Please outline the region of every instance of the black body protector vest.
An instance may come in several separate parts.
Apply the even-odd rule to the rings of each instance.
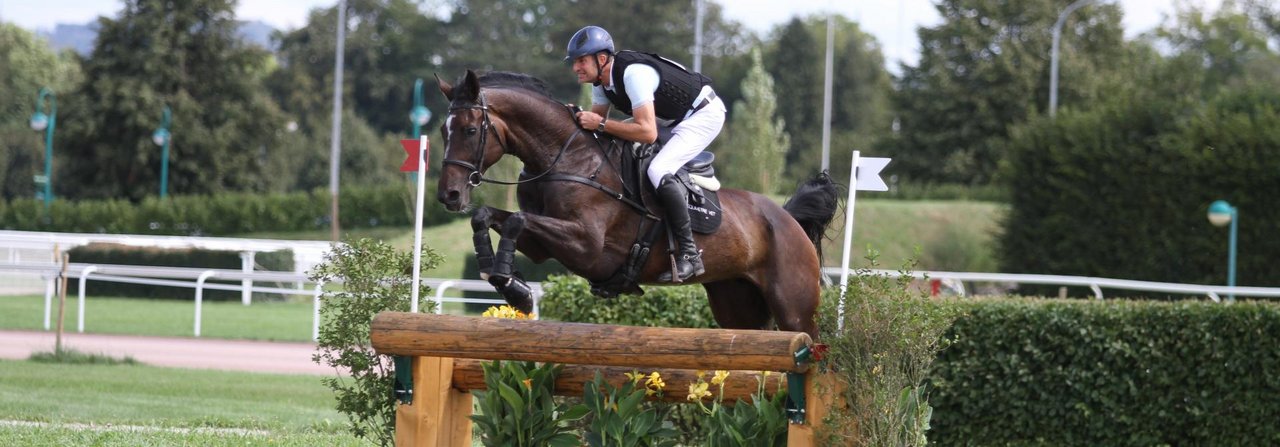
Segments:
[[[643,64],[654,68],[660,79],[659,86],[654,95],[655,115],[659,118],[670,120],[682,120],[693,106],[693,102],[701,92],[702,88],[712,82],[710,78],[699,73],[692,72],[675,62],[652,53],[644,53],[622,49],[614,56],[612,72],[618,74],[612,78],[613,90],[603,89],[605,95],[616,109],[632,117],[633,106],[627,94],[624,78],[626,68],[633,64]]]

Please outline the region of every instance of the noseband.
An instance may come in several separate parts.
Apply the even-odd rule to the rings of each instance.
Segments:
[[[571,135],[562,146],[551,164],[544,172],[536,176],[512,182],[498,180],[485,177],[482,172],[484,153],[487,141],[487,135],[492,131],[504,153],[510,152],[499,134],[491,123],[488,104],[482,91],[479,96],[479,103],[474,105],[467,105],[451,106],[449,110],[451,114],[460,110],[480,110],[482,114],[482,122],[478,144],[475,147],[475,163],[447,158],[442,163],[459,166],[470,171],[467,182],[472,187],[479,186],[482,182],[503,185],[516,185],[538,180],[551,172],[559,162],[574,138],[583,131],[579,128]]]

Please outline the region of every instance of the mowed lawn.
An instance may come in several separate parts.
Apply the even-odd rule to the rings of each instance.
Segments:
[[[344,432],[345,417],[334,410],[335,398],[316,376],[288,375],[163,368],[136,365],[63,364],[0,360],[0,443],[7,445],[359,445],[359,441]]]
[[[202,308],[202,337],[245,339],[273,341],[311,341],[313,314],[313,304],[309,301],[302,302],[258,301],[246,307],[239,302],[204,302]],[[87,296],[85,302],[85,332],[93,333],[162,336],[194,336],[194,300],[161,300]],[[44,296],[0,296],[0,329],[43,330]],[[68,296],[64,316],[64,331],[75,332],[77,323],[77,299]],[[56,326],[58,299],[54,297],[51,308],[51,328]]]

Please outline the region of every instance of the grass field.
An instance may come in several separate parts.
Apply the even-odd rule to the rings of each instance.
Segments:
[[[313,311],[311,302],[256,302],[249,306],[244,306],[238,302],[207,302],[203,303],[202,336],[212,338],[228,338],[279,341],[310,341]],[[162,300],[88,296],[85,301],[85,332],[97,333],[164,336],[193,336],[194,300]],[[0,296],[0,329],[42,330],[43,326],[44,296]],[[68,333],[76,330],[76,299],[68,297],[63,326]],[[51,310],[51,320],[56,326],[57,304],[56,297]]]
[[[335,411],[333,394],[320,383],[320,377],[161,368],[138,365],[100,365],[58,364],[0,360],[0,440],[7,445],[361,445],[356,439],[343,432],[344,417]]]

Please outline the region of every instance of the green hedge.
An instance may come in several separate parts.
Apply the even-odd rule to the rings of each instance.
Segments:
[[[150,247],[139,247],[114,244],[90,244],[68,250],[70,262],[153,266],[213,268],[238,270],[243,267],[239,251],[196,249],[162,249]],[[91,280],[85,288],[96,296],[124,296],[138,298],[153,298],[191,300],[194,296],[194,288],[161,286]],[[278,271],[292,271],[294,267],[294,255],[289,249],[280,251],[256,253],[254,259],[257,270]],[[207,300],[241,300],[240,291],[211,290],[204,291],[203,298]],[[278,294],[254,293],[253,300],[278,300],[285,298]],[[68,294],[77,294],[79,289],[78,281],[68,281]],[[256,286],[292,288],[292,284],[261,283],[257,281]],[[232,282],[211,280],[211,283],[225,282],[239,285],[239,281]]]
[[[1042,300],[1019,299],[960,302],[966,315],[955,322],[949,335],[955,343],[940,355],[931,374],[933,388],[929,400],[935,409],[929,439],[937,444],[1032,445],[1276,445],[1280,441],[1280,306],[1269,303],[1240,303],[1229,305],[1201,302]]]
[[[138,203],[121,200],[52,201],[47,222],[42,202],[34,199],[19,199],[0,202],[0,228],[11,230],[126,234],[222,236],[258,232],[289,232],[328,229],[330,216],[329,195],[327,189],[308,192],[270,194],[228,193],[213,196],[172,196],[166,200],[150,198]],[[345,229],[385,226],[411,226],[413,218],[412,192],[408,186],[397,184],[383,187],[343,189],[339,196],[341,227]],[[464,216],[447,212],[429,199],[425,204],[424,225],[429,226],[448,222]]]
[[[708,304],[705,292],[701,286],[657,287],[645,287],[646,294],[639,296],[626,295],[611,299],[598,298],[590,294],[590,288],[586,280],[576,276],[552,276],[542,283],[544,293],[540,302],[540,318],[556,321],[662,327],[710,328],[716,326]]]
[[[1011,186],[1010,207],[999,242],[1000,271],[1105,277],[1201,284],[1226,284],[1228,230],[1211,226],[1205,217],[1210,202],[1224,198],[1239,209],[1237,285],[1280,286],[1280,238],[1275,237],[1275,222],[1280,221],[1280,207],[1274,206],[1274,194],[1280,187],[1280,91],[1241,90],[1221,96],[1207,104],[1194,100],[1170,98],[1118,97],[1089,111],[1060,113],[1056,120],[1040,119],[1013,131],[1006,174]],[[1042,289],[1035,294],[1053,294]]]

